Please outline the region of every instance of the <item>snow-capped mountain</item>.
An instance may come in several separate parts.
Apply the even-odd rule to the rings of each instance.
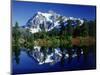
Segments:
[[[43,31],[47,31],[45,32],[52,30],[52,29],[61,25],[61,23],[60,25],[61,21],[65,24],[67,24],[68,19],[69,20],[73,20],[73,24],[71,25],[74,25],[76,20],[79,20],[80,24],[81,25],[82,25],[84,21],[79,18],[69,17],[63,16],[52,11],[50,11],[46,13],[44,12],[38,12],[31,18],[30,18],[26,24],[26,28],[29,28],[32,33],[40,32]]]

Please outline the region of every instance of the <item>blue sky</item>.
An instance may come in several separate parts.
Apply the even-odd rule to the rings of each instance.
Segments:
[[[39,11],[44,12],[49,12],[47,11],[51,10],[59,14],[63,15],[67,17],[71,17],[82,18],[80,19],[86,18],[88,20],[94,20],[96,16],[96,10],[95,12],[96,8],[95,6],[88,6],[78,5],[64,4],[47,3],[33,2],[27,2],[17,1],[13,1],[12,4],[12,24],[14,25],[16,21],[18,22],[20,26],[21,26],[25,25],[28,20],[29,19],[37,12]]]

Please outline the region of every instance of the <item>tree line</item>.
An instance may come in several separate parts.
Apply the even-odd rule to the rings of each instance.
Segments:
[[[19,46],[26,47],[28,48],[29,46],[29,48],[33,46],[34,45],[34,41],[39,40],[37,39],[41,39],[43,42],[43,38],[44,39],[56,42],[59,41],[67,40],[69,43],[70,45],[71,43],[71,39],[77,37],[83,37],[90,36],[95,38],[96,34],[96,20],[93,20],[89,21],[85,19],[84,18],[84,22],[80,27],[80,21],[78,20],[76,20],[76,24],[74,25],[72,25],[73,21],[74,20],[67,20],[66,26],[65,23],[63,21],[62,16],[60,19],[60,28],[55,28],[50,31],[46,32],[43,27],[41,32],[38,32],[33,34],[31,33],[29,28],[25,29],[20,27],[19,23],[17,21],[13,27],[12,25],[12,42],[13,44],[11,45],[16,46],[14,45]],[[53,40],[50,40],[51,39]]]

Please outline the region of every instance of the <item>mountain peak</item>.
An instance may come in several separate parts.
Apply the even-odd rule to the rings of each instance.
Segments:
[[[80,25],[82,25],[84,21],[79,18],[69,17],[63,16],[59,14],[55,13],[56,12],[49,10],[51,11],[46,12],[42,12],[38,11],[37,14],[30,19],[28,21],[26,25],[27,26],[29,26],[31,32],[34,33],[41,31],[46,31],[46,32],[51,30],[56,27],[60,25],[60,23],[61,17],[64,23],[68,21],[66,20],[70,20],[74,21],[79,20],[80,21]],[[59,20],[59,18],[60,18],[60,19]]]
[[[43,12],[38,11],[37,14],[41,14]]]

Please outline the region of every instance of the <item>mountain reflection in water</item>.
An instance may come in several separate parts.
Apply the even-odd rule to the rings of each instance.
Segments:
[[[71,70],[88,69],[92,69],[92,68],[94,69],[96,65],[94,64],[96,63],[95,56],[95,52],[94,47],[80,47],[74,46],[71,48],[65,48],[61,46],[56,48],[48,47],[50,48],[46,47],[34,46],[32,50],[23,48],[15,48],[13,54],[13,61],[12,59],[13,65],[13,73],[29,73],[44,72],[58,71]]]

